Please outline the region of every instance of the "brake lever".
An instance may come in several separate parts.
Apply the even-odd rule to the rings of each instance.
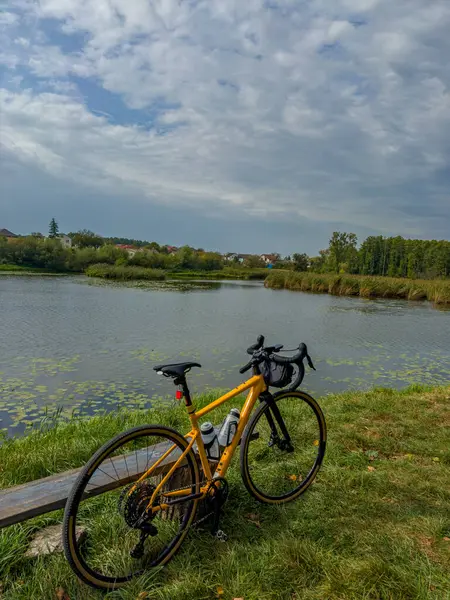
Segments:
[[[306,354],[307,361],[310,368],[316,371],[316,369],[313,364],[311,357],[310,358],[309,354]]]

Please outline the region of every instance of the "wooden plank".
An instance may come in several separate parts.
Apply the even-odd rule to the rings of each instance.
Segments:
[[[82,468],[77,468],[71,470],[0,491],[0,529],[64,507],[69,494]],[[151,465],[169,449],[171,443],[163,443],[152,446],[151,452],[146,449],[123,456],[117,456],[112,459],[96,473],[92,485],[86,490],[85,498],[94,496],[132,482],[139,478]],[[157,476],[169,470],[180,456],[181,452],[177,447],[155,470],[154,475]]]
[[[78,468],[7,489],[0,492],[0,528],[55,510],[63,508],[81,469]],[[85,498],[91,497],[127,484],[136,480],[170,448],[171,443],[162,443],[152,447],[152,452],[147,453],[147,449],[121,456],[115,457],[105,464],[101,464],[101,472],[98,468],[86,489]],[[168,471],[180,456],[181,452],[177,447],[155,470],[155,476]]]

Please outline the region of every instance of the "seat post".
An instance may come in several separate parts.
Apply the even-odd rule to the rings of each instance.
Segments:
[[[179,385],[182,387],[183,395],[185,400],[185,404],[187,407],[192,406],[192,403],[189,389],[187,383],[186,377],[185,376],[176,377],[174,381],[175,385]]]

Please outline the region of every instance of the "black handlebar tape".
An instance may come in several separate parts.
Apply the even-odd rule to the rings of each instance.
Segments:
[[[249,370],[252,366],[252,361],[251,361],[248,363],[243,367],[239,369],[239,373],[242,374]]]
[[[292,357],[283,357],[276,355],[271,355],[271,358],[275,363],[282,364],[290,363],[301,364],[307,354],[307,346],[302,342],[299,346],[299,352]]]
[[[305,373],[305,368],[302,361],[298,364],[298,372],[296,378],[287,389],[289,391],[293,391],[297,389],[301,384],[303,380]]]
[[[263,335],[259,335],[257,338],[257,343],[251,346],[247,349],[247,353],[249,354],[253,354],[256,351],[262,348],[264,344],[264,341],[265,339]]]

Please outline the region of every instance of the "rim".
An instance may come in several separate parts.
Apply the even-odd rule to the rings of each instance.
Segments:
[[[135,432],[115,442],[93,459],[76,491],[68,518],[68,541],[72,558],[78,571],[92,584],[104,583],[118,585],[140,575],[146,569],[165,562],[176,550],[186,533],[197,501],[192,500],[159,512],[154,518],[144,520],[157,529],[157,535],[151,535],[145,540],[143,557],[134,558],[130,555],[137,547],[142,533],[135,527],[141,518],[145,518],[145,510],[155,489],[163,475],[147,478],[134,489],[137,479],[157,461],[169,447],[177,446],[167,459],[172,465],[186,445],[163,429],[154,429]],[[187,455],[187,466],[177,469],[164,486],[163,491],[186,488],[193,492],[196,488],[196,472],[191,455]],[[86,539],[80,543],[76,542],[75,530],[77,525],[86,529]],[[80,502],[84,494],[90,495]],[[106,491],[98,491],[109,487]]]
[[[271,431],[266,416],[269,406],[265,404],[258,415],[248,433],[245,457],[246,472],[250,486],[255,494],[263,499],[276,501],[286,500],[300,494],[309,486],[321,464],[325,446],[325,438],[322,420],[313,407],[300,392],[288,392],[275,399],[292,440],[293,450],[290,452],[276,444],[269,446]]]

